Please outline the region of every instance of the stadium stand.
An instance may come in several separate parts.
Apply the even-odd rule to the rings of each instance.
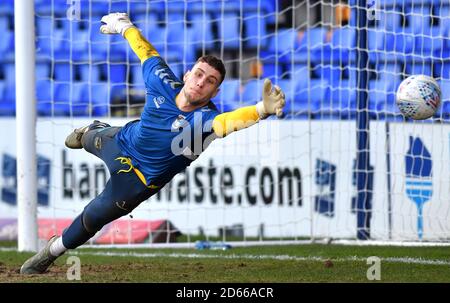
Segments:
[[[279,83],[288,91],[288,109],[292,110],[290,117],[303,117],[302,113],[315,118],[329,117],[337,114],[342,118],[353,118],[356,108],[355,79],[350,78],[345,68],[355,66],[357,34],[353,26],[355,13],[351,11],[349,24],[331,29],[324,27],[311,27],[304,29],[286,28],[275,26],[276,0],[230,1],[226,5],[221,1],[193,1],[187,5],[185,1],[146,1],[82,2],[82,21],[72,22],[65,18],[67,7],[65,2],[54,2],[51,11],[45,1],[35,1],[36,17],[36,70],[38,110],[39,115],[96,115],[109,114],[108,103],[123,98],[125,103],[131,88],[138,91],[136,100],[143,102],[144,89],[137,60],[122,37],[101,35],[98,31],[101,16],[108,11],[127,11],[138,26],[166,59],[179,77],[192,65],[198,54],[215,50],[237,60],[240,52],[253,51],[262,64],[262,74],[250,79],[235,79],[232,72],[223,85],[222,93],[214,99],[222,110],[232,109],[243,102],[250,104],[258,99],[260,79],[267,77]],[[385,112],[394,111],[394,94],[401,79],[412,74],[424,74],[432,76],[446,84],[450,76],[450,3],[444,1],[384,0],[380,3],[380,18],[368,28],[368,43],[371,74],[369,81],[370,111],[380,115],[372,115],[373,119],[386,119]],[[3,33],[0,42],[0,81],[1,115],[15,115],[13,0],[7,0],[0,3],[0,29]],[[450,99],[449,89],[443,88],[443,101]],[[438,114],[448,115],[448,101]],[[113,86],[128,89],[112,89]],[[121,91],[115,96],[112,91]]]

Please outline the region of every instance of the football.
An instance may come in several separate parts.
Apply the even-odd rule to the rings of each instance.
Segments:
[[[438,83],[430,76],[422,75],[413,75],[403,80],[399,86],[396,95],[396,105],[405,117],[417,120],[422,120],[430,118],[438,111],[441,101],[441,90]]]

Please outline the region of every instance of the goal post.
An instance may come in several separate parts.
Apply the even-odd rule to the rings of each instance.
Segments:
[[[18,251],[37,251],[38,245],[37,202],[37,172],[36,149],[36,113],[35,90],[35,40],[34,23],[35,17],[33,0],[24,0],[22,1],[14,1],[15,5],[14,10],[15,42],[16,96],[16,127],[17,131],[16,135],[17,153],[17,205],[18,209],[17,213],[18,223]],[[8,129],[4,129],[4,139],[9,138]]]

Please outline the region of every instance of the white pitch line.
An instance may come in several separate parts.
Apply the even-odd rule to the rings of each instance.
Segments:
[[[81,255],[93,255],[100,256],[123,257],[152,258],[166,257],[173,258],[194,258],[192,259],[205,258],[232,259],[266,260],[280,260],[303,261],[317,261],[317,262],[329,260],[336,262],[345,262],[349,261],[366,262],[367,258],[354,256],[345,258],[331,258],[310,256],[300,257],[302,256],[279,255],[253,255],[247,254],[239,255],[233,254],[229,255],[211,254],[185,253],[149,253],[121,252],[83,252],[75,251],[70,254]],[[450,266],[450,261],[439,260],[418,258],[406,257],[399,258],[395,257],[389,257],[387,258],[380,258],[381,261],[392,263],[420,264],[427,265],[443,265]]]
[[[102,251],[98,252],[75,251],[71,251],[67,254],[74,255],[89,255],[96,256],[119,257],[153,258],[188,258],[195,259],[206,258],[211,259],[215,258],[220,259],[237,259],[260,260],[277,260],[284,261],[282,260],[297,261],[311,261],[322,262],[328,260],[335,262],[346,262],[351,261],[362,262],[366,262],[368,258],[354,256],[343,258],[331,258],[311,256],[307,256],[303,257],[299,256],[281,255],[255,255],[247,254],[239,255],[233,254],[229,255],[211,254],[185,253],[147,253],[125,252],[106,252]],[[408,257],[389,257],[380,259],[382,262],[429,265],[441,265],[450,266],[450,261],[439,260]],[[16,248],[10,247],[0,247],[0,251],[16,251]]]

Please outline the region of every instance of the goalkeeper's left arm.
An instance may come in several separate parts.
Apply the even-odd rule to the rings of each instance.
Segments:
[[[218,137],[224,137],[231,133],[248,127],[255,124],[260,120],[266,118],[270,115],[274,114],[278,117],[283,116],[283,108],[285,104],[285,96],[281,89],[276,84],[272,90],[272,84],[269,79],[265,79],[263,87],[263,100],[252,106],[243,107],[230,112],[220,114],[213,120],[213,130]]]
[[[139,58],[142,64],[149,58],[155,56],[159,56],[159,54],[150,42],[147,41],[145,37],[143,37],[141,33],[133,24],[126,13],[112,13],[102,17],[101,21],[105,24],[100,27],[100,31],[105,34],[117,34],[119,33],[129,42],[130,46]]]

